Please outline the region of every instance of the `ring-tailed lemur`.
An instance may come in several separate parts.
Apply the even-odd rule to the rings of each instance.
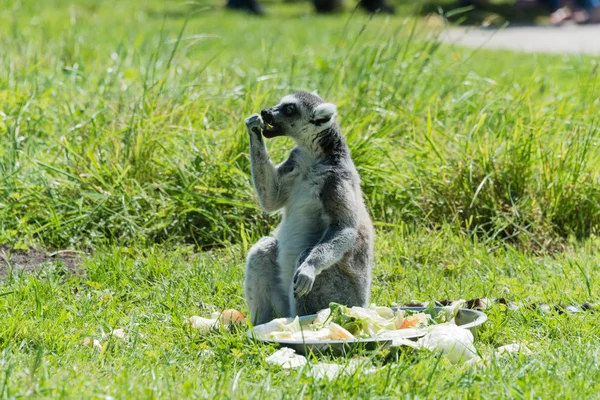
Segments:
[[[335,119],[336,107],[312,93],[297,92],[283,98],[279,104],[261,111],[261,115],[255,114],[246,119],[245,123],[249,134],[252,177],[261,207],[268,213],[282,209],[282,220],[272,237],[264,237],[251,248],[247,258],[245,282],[245,292],[252,322],[256,324],[267,322],[278,316],[291,316],[311,314],[328,307],[331,301],[351,306],[367,306],[370,296],[374,233],[371,220],[362,197],[359,175],[351,158],[350,151]],[[286,161],[276,166],[271,161],[262,137],[289,136],[297,143]]]

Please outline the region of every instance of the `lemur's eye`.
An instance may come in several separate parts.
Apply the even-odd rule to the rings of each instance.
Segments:
[[[283,113],[287,116],[290,116],[294,114],[296,110],[296,108],[295,104],[286,104],[283,109]]]

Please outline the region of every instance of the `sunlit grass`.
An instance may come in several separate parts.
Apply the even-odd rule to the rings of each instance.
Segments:
[[[0,169],[3,175],[0,196],[2,241],[76,247],[93,246],[98,243],[183,241],[206,247],[238,240],[241,233],[264,227],[249,181],[247,139],[240,124],[245,116],[295,89],[315,90],[340,106],[340,121],[363,177],[365,192],[376,221],[387,224],[414,223],[438,226],[445,222],[459,223],[467,232],[515,242],[540,250],[552,249],[558,238],[585,237],[599,229],[600,209],[596,71],[595,60],[583,57],[557,58],[459,50],[440,46],[435,41],[419,39],[423,30],[409,19],[353,15],[318,17],[309,13],[269,20],[200,9],[188,19],[160,16],[160,3],[110,2],[49,9],[37,13],[17,4],[4,13],[0,81],[4,118]],[[290,142],[272,142],[274,159],[281,159]],[[187,11],[173,2],[169,9]],[[121,19],[113,24],[114,7]]]

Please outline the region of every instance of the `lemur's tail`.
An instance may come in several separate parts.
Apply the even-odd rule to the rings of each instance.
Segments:
[[[585,303],[572,305],[560,304],[552,306],[545,303],[530,303],[514,302],[504,298],[491,299],[485,298],[477,298],[470,300],[444,300],[434,302],[442,306],[447,306],[460,304],[460,307],[479,310],[483,311],[497,305],[503,305],[509,309],[516,310],[523,308],[538,310],[545,313],[553,312],[573,314],[585,311],[596,311],[600,310],[600,302],[592,303]],[[401,306],[405,307],[425,307],[431,302],[424,302],[412,301]]]

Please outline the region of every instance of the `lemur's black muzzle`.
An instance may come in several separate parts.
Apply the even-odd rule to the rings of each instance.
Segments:
[[[264,122],[271,125],[274,123],[274,117],[273,112],[270,107],[266,109],[263,109],[261,112],[261,116]]]
[[[261,116],[266,125],[262,133],[267,138],[272,138],[278,136],[283,136],[283,131],[282,133],[280,127],[275,121],[275,116],[274,118],[273,107],[261,110]]]

